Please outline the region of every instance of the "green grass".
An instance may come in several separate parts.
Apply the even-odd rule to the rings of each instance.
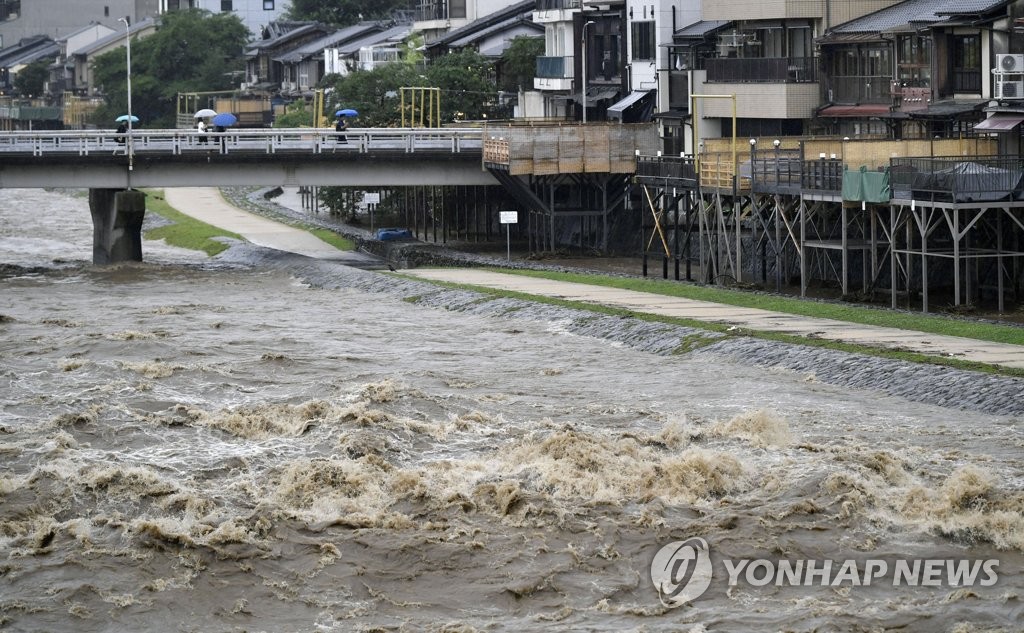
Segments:
[[[905,350],[874,347],[861,344],[840,342],[826,339],[815,339],[773,332],[765,332],[733,327],[722,324],[691,319],[656,315],[589,303],[572,301],[466,284],[458,284],[414,277],[409,277],[418,281],[431,283],[439,286],[480,292],[493,298],[504,297],[555,305],[613,316],[636,318],[644,321],[665,323],[724,334],[726,336],[746,336],[760,339],[867,355],[916,363],[929,364],[992,374],[1024,378],[1024,370],[913,352]],[[598,285],[653,292],[643,287],[651,280],[612,279],[596,275],[515,270],[517,274],[585,283],[591,278]],[[712,338],[695,335],[681,341],[675,353],[685,353],[714,342]],[[670,296],[684,296],[678,293],[662,292]],[[740,294],[733,291],[721,291],[730,294]],[[499,272],[514,272],[501,268]],[[654,285],[673,285],[663,282]],[[788,300],[797,303],[804,303],[798,300]],[[748,305],[737,303],[731,305]]]
[[[147,209],[174,223],[146,231],[144,236],[148,239],[163,239],[169,244],[184,248],[203,251],[212,256],[226,250],[228,246],[212,238],[219,237],[228,237],[244,241],[242,236],[213,226],[195,219],[171,207],[164,198],[162,190],[148,190],[147,195]],[[293,220],[285,222],[278,220],[291,226],[305,230],[339,250],[355,250],[354,242],[330,230],[313,226]]]
[[[705,301],[740,307],[755,308],[789,314],[836,320],[859,324],[887,327],[994,342],[1024,345],[1024,327],[996,324],[931,314],[916,314],[870,307],[808,300],[724,289],[665,280],[622,278],[590,274],[500,269],[506,273],[588,284]]]
[[[300,225],[300,227],[339,250],[350,251],[355,249],[355,243],[351,240],[342,236],[335,232],[328,229],[312,227],[305,225]]]
[[[227,249],[228,245],[214,239],[218,237],[228,237],[240,240],[245,240],[240,235],[218,228],[195,219],[174,209],[165,201],[162,191],[147,191],[146,205],[148,209],[173,223],[145,231],[145,238],[153,240],[163,239],[169,244],[183,248],[202,251],[211,256],[215,255]]]

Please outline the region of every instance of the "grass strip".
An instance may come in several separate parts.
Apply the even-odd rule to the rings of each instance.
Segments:
[[[161,190],[147,192],[146,204],[147,210],[154,212],[172,223],[145,231],[146,239],[157,240],[162,239],[170,245],[193,250],[204,251],[208,256],[213,256],[227,249],[228,245],[213,238],[220,237],[227,237],[245,241],[240,235],[210,225],[178,211],[167,203]]]
[[[302,228],[327,243],[339,250],[348,251],[355,250],[356,247],[353,241],[335,232],[328,229],[315,227],[308,225],[299,224],[297,228]]]
[[[743,336],[797,345],[827,349],[922,364],[941,366],[996,375],[1024,378],[1024,370],[940,356],[936,356],[909,351],[822,339],[815,339],[773,332],[766,332],[685,318],[663,316],[600,305],[554,298],[467,284],[452,283],[399,274],[395,275],[448,288],[474,291],[496,298],[511,298],[593,312],[611,316],[628,317],[650,322],[656,322],[721,333],[727,336]],[[684,353],[690,351],[684,343],[676,352]],[[693,347],[699,347],[706,343],[702,341]],[[534,273],[539,271],[515,271]],[[579,275],[585,277],[597,277],[590,275]],[[576,273],[569,273],[574,278]]]
[[[931,314],[916,314],[873,307],[849,305],[724,289],[666,280],[622,278],[592,274],[513,269],[492,269],[497,272],[630,290],[654,294],[705,301],[740,307],[755,308],[781,313],[828,319],[859,324],[893,328],[993,342],[1024,345],[1024,328],[1018,326],[997,324]]]
[[[220,193],[226,202],[236,207],[283,224],[306,231],[339,250],[351,251],[356,249],[356,242],[328,228],[310,223],[304,222],[289,215],[277,212],[250,201],[243,195],[238,195],[235,190],[248,188],[220,188]],[[260,188],[256,187],[250,189],[257,190]]]

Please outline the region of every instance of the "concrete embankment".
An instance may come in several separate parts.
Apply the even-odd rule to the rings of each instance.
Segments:
[[[481,292],[443,288],[427,282],[355,269],[328,261],[319,261],[238,245],[221,257],[284,270],[312,285],[327,288],[353,287],[371,293],[387,293],[426,306],[493,317],[547,322],[573,334],[592,337],[658,355],[687,354],[713,362],[729,362],[800,373],[809,381],[868,390],[957,410],[1009,415],[1024,415],[1024,379],[986,374],[934,365],[913,363],[839,351],[718,333],[700,329],[601,314],[589,311],[510,298],[497,298]],[[652,364],[652,380],[657,374]]]

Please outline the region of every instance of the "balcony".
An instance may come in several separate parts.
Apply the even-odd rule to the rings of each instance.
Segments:
[[[573,56],[567,57],[536,57],[536,70],[535,77],[540,78],[551,79],[574,78],[573,61]]]
[[[420,3],[415,10],[415,22],[440,21],[449,19],[448,2],[430,2],[426,3]]]
[[[535,11],[549,11],[556,10],[579,9],[582,5],[582,0],[537,0],[535,6]]]
[[[710,58],[706,60],[707,83],[811,83],[817,81],[818,58],[813,57],[797,57],[793,58]]]
[[[828,81],[829,89],[831,93],[829,101],[833,103],[855,103],[866,104],[870,103],[891,104],[893,96],[891,91],[892,81],[892,76],[832,76]]]
[[[574,65],[572,56],[566,57],[536,57],[536,71],[534,81],[534,89],[539,90],[567,91],[575,89],[573,83],[574,74]]]

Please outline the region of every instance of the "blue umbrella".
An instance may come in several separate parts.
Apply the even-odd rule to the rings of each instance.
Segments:
[[[220,113],[212,118],[212,124],[216,126],[228,127],[237,123],[237,117],[230,113]]]
[[[358,112],[353,109],[343,109],[336,111],[335,116],[338,117],[353,117],[358,116]]]
[[[120,116],[115,119],[116,122],[127,122],[129,119],[129,115],[125,114]],[[130,118],[132,123],[135,123],[139,122],[139,118],[135,115],[131,115]]]

